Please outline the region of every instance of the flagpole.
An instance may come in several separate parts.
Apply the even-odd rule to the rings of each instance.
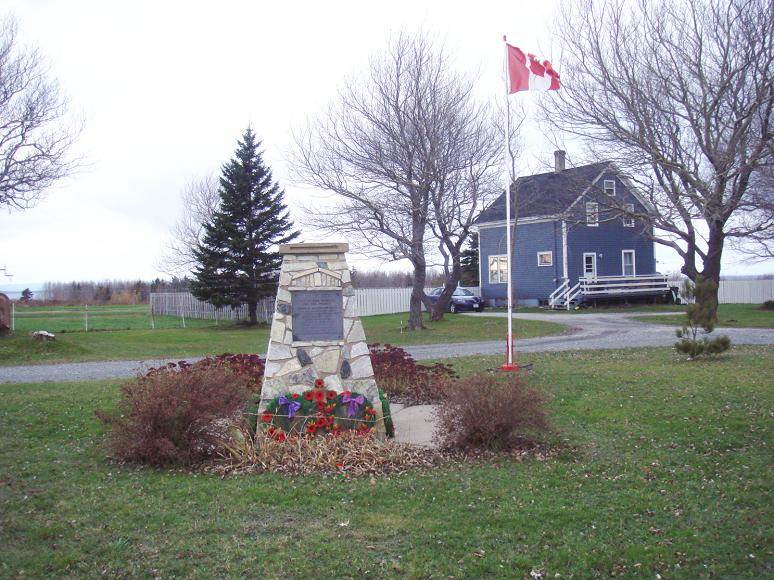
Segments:
[[[505,120],[504,147],[503,151],[504,159],[506,222],[507,266],[507,318],[506,361],[500,368],[504,371],[515,371],[519,367],[513,363],[512,294],[512,250],[511,227],[511,187],[512,179],[509,162],[510,152],[509,142],[510,130],[509,98],[510,90],[509,81],[507,36],[503,35],[504,47],[504,68],[505,96],[506,100],[505,107]]]

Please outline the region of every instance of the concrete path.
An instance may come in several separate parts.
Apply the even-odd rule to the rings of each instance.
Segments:
[[[407,407],[400,404],[391,404],[390,408],[395,429],[395,441],[399,443],[405,443],[427,447],[434,447],[433,436],[437,420],[434,405],[419,405]]]
[[[675,327],[647,323],[630,319],[650,314],[633,313],[595,313],[587,314],[553,313],[531,313],[513,315],[519,319],[546,321],[568,325],[568,332],[560,335],[517,340],[516,349],[521,352],[535,352],[612,349],[672,345],[675,341]],[[10,382],[75,381],[130,377],[149,367],[165,364],[166,360],[145,361],[107,361],[0,367],[0,383]],[[500,354],[504,352],[504,339],[493,341],[407,346],[406,350],[417,360]],[[738,328],[725,328],[718,331],[729,336],[734,344],[774,344],[774,329]],[[505,317],[503,312],[485,312],[465,315]],[[188,357],[189,362],[199,357]]]
[[[533,313],[515,314],[514,318],[558,323],[568,325],[568,332],[563,334],[515,341],[518,352],[542,352],[576,350],[595,350],[658,346],[671,346],[676,340],[675,325],[652,324],[635,320],[631,317],[669,314],[668,313],[633,313],[596,313],[582,314],[560,313]],[[475,342],[460,344],[417,345],[405,348],[418,360],[425,359],[497,354],[504,352],[504,340],[493,342]],[[774,344],[774,329],[740,328],[722,328],[715,332],[727,334],[735,344]],[[466,316],[506,317],[504,312],[467,313]]]

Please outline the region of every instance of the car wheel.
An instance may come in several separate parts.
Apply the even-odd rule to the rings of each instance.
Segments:
[[[456,313],[457,309],[455,304],[453,303],[451,303],[449,307],[449,312],[452,313]]]

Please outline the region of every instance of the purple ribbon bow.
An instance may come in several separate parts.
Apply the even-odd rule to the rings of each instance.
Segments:
[[[285,397],[285,395],[281,395],[278,401],[281,407],[286,407],[286,413],[289,419],[293,419],[296,413],[301,407],[301,403]]]
[[[357,414],[358,406],[364,405],[365,398],[361,395],[356,397],[352,397],[349,393],[345,393],[342,397],[342,402],[348,404],[347,414],[350,418],[355,416]]]

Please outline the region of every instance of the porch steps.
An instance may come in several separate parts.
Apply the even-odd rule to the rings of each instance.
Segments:
[[[665,295],[671,292],[667,275],[656,274],[651,275],[588,277],[580,278],[577,284],[570,286],[569,280],[564,280],[549,297],[549,307],[556,309],[564,309],[569,310],[586,300],[597,298],[622,298],[640,296]]]

